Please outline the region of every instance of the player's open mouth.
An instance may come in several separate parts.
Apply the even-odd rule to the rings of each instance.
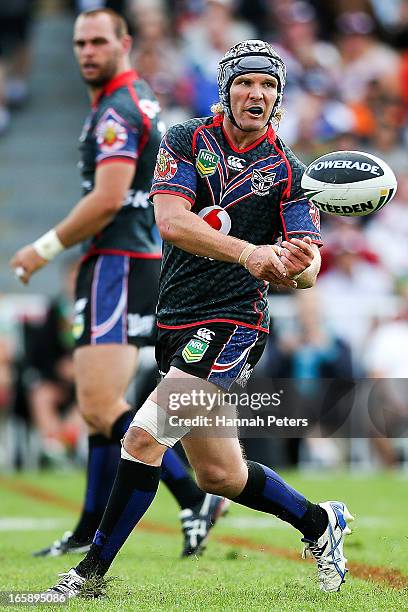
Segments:
[[[245,110],[249,113],[254,117],[259,116],[263,114],[263,110],[262,107],[258,106],[254,106],[247,109]]]
[[[87,64],[83,64],[82,67],[83,70],[93,70],[97,69],[97,65],[96,64],[92,64],[88,63]]]

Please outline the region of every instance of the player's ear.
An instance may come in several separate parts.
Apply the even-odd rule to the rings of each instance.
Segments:
[[[131,36],[129,35],[125,35],[122,39],[122,46],[125,53],[126,54],[130,53],[130,52],[132,48],[133,40]]]

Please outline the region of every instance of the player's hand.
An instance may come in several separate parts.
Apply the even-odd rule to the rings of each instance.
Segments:
[[[28,284],[29,280],[33,273],[47,264],[48,260],[43,259],[36,251],[32,245],[27,245],[15,253],[15,254],[10,261],[10,266],[19,280],[24,284]]]
[[[258,247],[248,258],[246,265],[248,270],[254,277],[282,287],[296,288],[297,285],[295,281],[288,277],[288,273],[284,264],[279,257],[281,251],[280,247],[273,245],[266,245]]]
[[[308,268],[314,260],[314,254],[312,246],[312,242],[311,237],[307,236],[302,239],[294,238],[288,241],[283,241],[281,245],[282,248],[280,256],[280,260],[286,269],[288,278],[294,279]]]

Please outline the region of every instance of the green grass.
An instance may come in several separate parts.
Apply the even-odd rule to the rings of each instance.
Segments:
[[[314,564],[290,560],[270,554],[268,546],[301,551],[298,533],[273,517],[256,513],[234,505],[228,517],[222,519],[215,529],[205,555],[199,559],[178,560],[182,539],[178,531],[177,507],[163,486],[159,494],[145,519],[145,524],[154,523],[174,527],[174,534],[159,534],[141,530],[131,535],[109,574],[118,578],[110,583],[108,599],[95,601],[75,600],[61,609],[95,611],[129,610],[146,611],[167,610],[210,611],[317,611],[344,612],[408,610],[408,589],[394,589],[385,585],[350,576],[339,594],[323,594],[317,590]],[[289,482],[313,500],[340,498],[345,500],[356,517],[354,532],[346,541],[348,561],[400,571],[408,577],[408,479],[396,474],[354,477],[350,475],[302,475],[286,474]],[[0,483],[0,529],[4,518],[41,520],[41,529],[0,531],[0,591],[40,591],[55,583],[57,573],[68,570],[80,558],[75,556],[50,559],[33,559],[29,553],[60,536],[62,531],[73,526],[75,514],[50,502],[46,503],[16,492],[11,492]],[[76,473],[66,472],[10,477],[13,482],[23,482],[54,493],[71,502],[80,502],[84,476]],[[259,544],[259,550],[253,550],[242,544],[228,545],[216,540],[221,535],[248,539]]]

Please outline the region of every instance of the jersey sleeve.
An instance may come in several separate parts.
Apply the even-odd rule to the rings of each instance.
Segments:
[[[187,130],[184,125],[176,125],[169,129],[162,139],[157,157],[150,198],[159,193],[168,194],[173,194],[182,197],[187,200],[193,205],[196,199],[197,177],[193,156],[192,147],[192,136]]]
[[[138,158],[139,136],[139,130],[135,125],[131,125],[124,117],[124,113],[120,113],[120,109],[116,110],[110,106],[103,114],[98,121],[95,128],[96,144],[95,160],[97,165],[104,162],[117,160],[126,161],[130,163],[136,163]]]
[[[289,149],[286,152],[289,168],[289,182],[288,187],[284,192],[281,204],[281,216],[283,232],[285,239],[297,238],[301,239],[306,236],[310,237],[312,241],[320,246],[323,244],[320,231],[320,213],[316,206],[308,200],[301,186],[301,179],[305,170],[305,166],[295,156]]]

